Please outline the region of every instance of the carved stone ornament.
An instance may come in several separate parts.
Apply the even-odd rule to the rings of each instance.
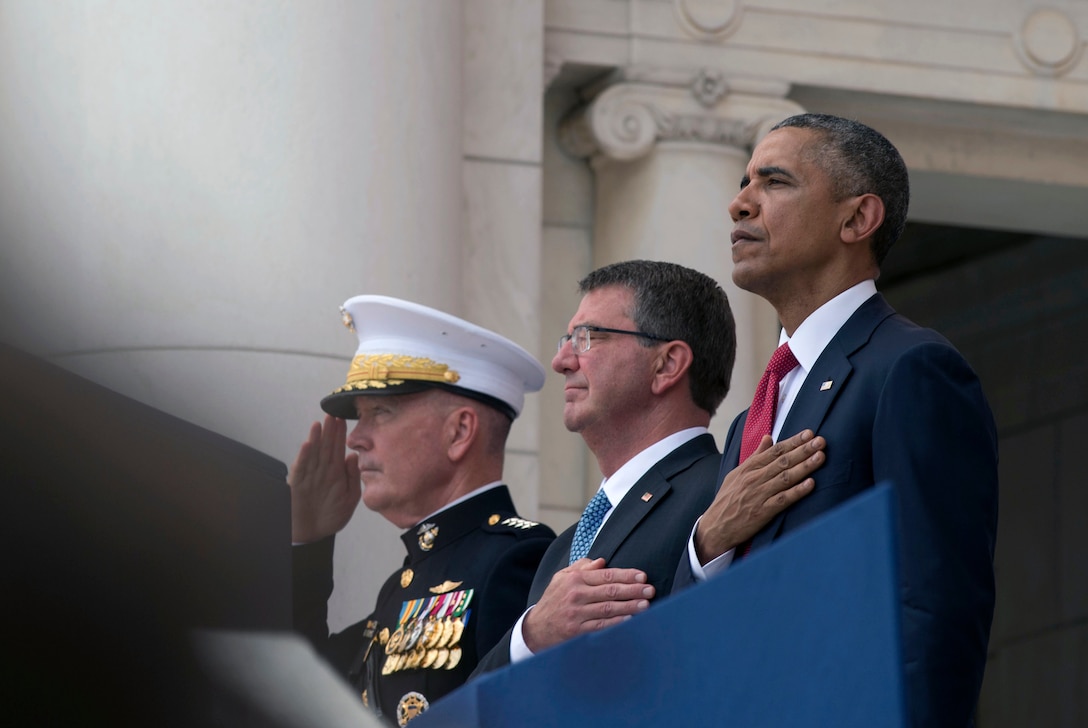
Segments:
[[[692,92],[697,101],[705,108],[713,108],[729,91],[729,85],[723,72],[712,69],[701,69],[692,85]]]
[[[1064,12],[1052,7],[1036,8],[1026,16],[1015,36],[1015,47],[1022,62],[1037,75],[1046,76],[1061,75],[1074,67],[1081,57],[1084,41],[1076,23]]]
[[[708,41],[721,41],[733,33],[740,23],[743,7],[742,0],[673,0],[674,13],[680,26],[688,34],[696,39]]]
[[[606,87],[587,105],[577,108],[560,123],[559,140],[565,151],[574,156],[582,158],[600,155],[617,161],[631,161],[646,155],[658,141],[687,141],[749,149],[773,123],[801,110],[794,102],[784,99],[788,86],[760,87],[750,84],[730,82],[723,74],[705,70],[687,76],[687,81],[661,85],[621,81]]]

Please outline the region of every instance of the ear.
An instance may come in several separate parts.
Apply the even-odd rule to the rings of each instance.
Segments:
[[[842,241],[849,243],[855,243],[869,240],[884,221],[885,210],[883,202],[877,195],[869,193],[848,200],[849,207],[847,211],[849,216],[844,220],[841,230]]]
[[[669,342],[660,348],[658,356],[654,361],[655,367],[655,374],[650,390],[655,394],[663,394],[678,383],[685,379],[693,360],[693,354],[689,345],[683,341],[678,340]]]
[[[451,462],[459,462],[469,453],[478,435],[480,424],[478,415],[472,407],[463,406],[455,409],[447,415],[443,431],[446,437],[447,453]]]

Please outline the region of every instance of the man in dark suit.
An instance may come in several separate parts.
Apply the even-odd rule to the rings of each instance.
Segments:
[[[743,412],[730,427],[722,463],[723,483],[713,504],[699,521],[677,577],[677,587],[719,572],[748,549],[762,547],[880,481],[890,481],[897,496],[905,696],[910,726],[972,726],[983,673],[995,595],[993,566],[997,513],[997,440],[994,422],[975,373],[946,339],[896,314],[874,287],[882,260],[904,228],[909,198],[908,172],[898,152],[882,135],[859,123],[825,115],[805,114],[782,121],[756,146],[740,191],[730,206],[735,283],[773,303],[783,327],[781,341],[791,357],[779,381],[775,407],[766,418]],[[798,500],[793,506],[770,517],[769,505],[743,488],[755,458],[744,460],[743,441],[759,442],[760,452],[782,452],[782,478],[795,486],[784,493]],[[784,443],[771,444],[780,434],[799,433],[810,443],[826,442],[826,453],[788,452]],[[824,461],[813,477],[806,476],[812,459]],[[768,429],[759,432],[754,421],[763,419]]]
[[[707,275],[675,264],[649,261],[628,261],[599,268],[579,283],[583,297],[551,364],[565,378],[564,424],[582,436],[606,478],[580,522],[560,535],[545,553],[529,594],[529,610],[482,661],[477,674],[515,662],[578,635],[606,627],[647,609],[655,596],[667,595],[694,521],[710,503],[716,489],[719,454],[706,426],[727,392],[735,353],[734,321],[723,289]],[[774,480],[763,485],[770,493],[781,489]],[[592,511],[605,520],[589,523]]]
[[[290,472],[293,550],[295,626],[358,691],[364,702],[391,724],[403,726],[439,698],[464,683],[478,661],[521,614],[537,565],[554,536],[550,528],[519,517],[502,478],[506,438],[523,405],[525,393],[541,389],[544,368],[522,348],[495,333],[431,308],[383,296],[357,296],[343,305],[344,322],[357,334],[359,346],[344,385],[321,401],[328,416],[323,425],[315,423]],[[381,587],[373,612],[364,620],[330,636],[327,625],[327,601],[331,593],[334,535],[346,525],[361,498],[366,506],[404,530],[405,562]],[[348,435],[346,419],[358,420]],[[354,452],[345,459],[345,443]]]

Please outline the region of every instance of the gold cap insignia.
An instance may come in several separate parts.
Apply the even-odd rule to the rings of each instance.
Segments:
[[[345,307],[340,306],[339,310],[340,310],[342,322],[352,333],[356,332],[352,315],[347,311]]]
[[[450,370],[448,365],[436,362],[428,358],[393,354],[362,354],[354,357],[350,366],[345,385],[335,390],[332,394],[373,388],[383,389],[391,385],[401,385],[407,380],[455,384],[460,380],[460,376],[456,371]]]

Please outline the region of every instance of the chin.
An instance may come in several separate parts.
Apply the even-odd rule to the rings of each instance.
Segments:
[[[580,432],[584,424],[580,418],[575,414],[564,414],[564,425],[569,432],[574,433]]]
[[[750,292],[754,292],[758,285],[757,283],[758,279],[757,275],[747,266],[743,262],[735,265],[732,274],[733,283],[740,289]]]

